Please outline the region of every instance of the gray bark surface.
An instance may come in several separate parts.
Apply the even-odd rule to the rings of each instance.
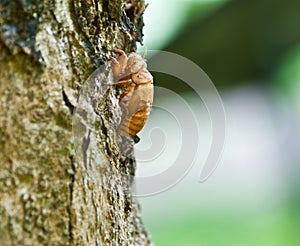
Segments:
[[[90,131],[88,116],[81,115],[77,99],[88,78],[96,68],[108,61],[112,49],[117,48],[130,52],[134,50],[137,42],[142,40],[143,13],[145,8],[144,0],[138,0],[125,3],[121,0],[109,1],[54,0],[48,1],[26,0],[22,1],[0,0],[0,195],[0,245],[151,245],[149,237],[142,223],[139,205],[132,195],[133,177],[135,170],[135,161],[133,156],[126,157],[120,147],[120,139],[116,136],[115,127],[120,117],[120,111],[114,90],[105,86],[105,75],[97,86],[100,96],[96,97],[91,90],[91,102],[96,102],[92,109],[97,117]],[[128,153],[132,152],[133,142],[125,139]],[[73,121],[73,113],[76,108],[79,122]],[[72,120],[76,128],[72,130]]]

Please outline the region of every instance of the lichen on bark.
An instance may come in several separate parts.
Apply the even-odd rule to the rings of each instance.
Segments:
[[[17,1],[1,0],[0,5],[0,173],[0,245],[151,245],[150,239],[142,223],[139,206],[130,192],[135,168],[134,158],[122,156],[114,128],[114,124],[120,116],[119,108],[111,105],[117,100],[113,91],[108,89],[101,96],[102,103],[92,108],[98,116],[95,127],[100,130],[93,133],[93,145],[88,138],[82,140],[82,148],[85,159],[74,150],[74,138],[72,130],[72,117],[77,105],[77,98],[87,79],[94,70],[107,61],[112,49],[119,48],[127,52],[134,51],[137,42],[142,40],[143,13],[145,8],[145,2],[141,0],[126,2],[120,0],[112,1],[101,1],[61,0],[43,1],[31,0]],[[129,149],[133,144],[128,140]]]

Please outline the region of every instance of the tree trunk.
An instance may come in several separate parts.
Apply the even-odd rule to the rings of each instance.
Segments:
[[[114,126],[120,117],[114,90],[104,85],[109,81],[109,74],[99,72],[95,75],[101,77],[101,83],[82,91],[88,78],[96,68],[108,61],[112,49],[116,48],[131,52],[136,48],[136,41],[141,42],[143,21],[142,17],[145,7],[144,0],[135,0],[125,3],[121,0],[110,1],[102,0],[88,1],[74,0],[47,1],[29,0],[20,1],[0,0],[0,149],[0,245],[150,245],[151,243],[142,223],[138,204],[130,192],[133,185],[133,177],[135,170],[135,162],[133,156],[124,155]],[[82,111],[85,106],[78,106],[78,96],[82,98],[82,103],[91,104],[93,116],[97,116],[90,128],[90,117]],[[127,148],[126,153],[132,153],[133,144],[130,139],[124,139]],[[77,112],[77,118],[73,119],[73,111]],[[99,93],[92,94],[96,88]],[[87,83],[93,82],[91,77]]]

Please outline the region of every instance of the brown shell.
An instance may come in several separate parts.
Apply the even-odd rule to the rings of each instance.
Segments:
[[[120,100],[120,104],[123,111],[122,118],[121,122],[118,128],[118,133],[122,136],[129,136],[134,137],[144,126],[149,117],[151,109],[153,98],[153,83],[148,84],[136,85],[132,94],[128,100],[128,102],[124,104]],[[127,100],[126,95],[123,98],[123,100]]]
[[[122,109],[122,118],[118,130],[119,135],[134,137],[144,126],[149,116],[153,99],[153,78],[151,74],[147,69],[146,61],[139,55],[135,53],[130,53],[128,57],[124,51],[117,49],[113,51],[121,56],[117,59],[110,57],[113,63],[112,70],[114,77],[117,81],[112,84],[121,86],[126,90],[120,95],[119,104]]]

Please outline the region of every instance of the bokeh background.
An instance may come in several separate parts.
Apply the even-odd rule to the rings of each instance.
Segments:
[[[154,73],[155,84],[179,93],[184,98],[188,98],[200,122],[201,139],[199,161],[181,182],[168,190],[153,196],[139,198],[141,203],[144,221],[156,245],[189,246],[242,246],[300,246],[300,80],[300,0],[234,0],[230,1],[218,0],[148,0],[149,4],[145,14],[144,45],[139,48],[142,53],[145,49],[170,51],[190,59],[201,67],[213,81],[223,100],[226,113],[226,141],[223,154],[218,167],[211,177],[203,183],[198,183],[198,176],[210,145],[209,121],[205,112],[190,89],[184,82],[165,74]],[[167,134],[165,152],[155,160],[138,163],[138,175],[154,175],[167,167],[180,146],[180,142],[176,141],[176,129],[171,119],[158,110],[154,109],[147,125],[140,135],[141,141],[135,148],[140,149],[151,147],[148,132],[151,127],[168,129],[174,132],[173,138]],[[155,103],[177,104],[175,100],[171,97],[155,97]]]

